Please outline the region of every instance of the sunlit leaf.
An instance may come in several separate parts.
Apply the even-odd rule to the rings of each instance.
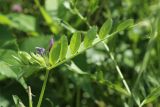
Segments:
[[[12,21],[6,16],[2,14],[0,14],[0,24],[12,25]]]
[[[81,34],[79,32],[75,32],[72,37],[70,43],[70,49],[72,54],[74,54],[78,51],[81,41]]]
[[[15,72],[10,68],[10,65],[3,61],[0,61],[0,75],[3,75],[10,78],[17,78],[17,76]]]
[[[100,29],[99,34],[99,38],[101,39],[105,38],[106,35],[107,37],[107,33],[108,35],[112,27],[112,19],[108,19],[102,26]]]
[[[13,24],[14,22],[14,26],[11,26],[19,30],[25,31],[26,32],[30,31],[31,32],[36,31],[36,20],[34,16],[27,15],[23,14],[14,14],[16,13],[12,14],[14,13],[10,14],[9,13],[8,17],[12,22]]]
[[[68,64],[67,66],[70,70],[78,74],[89,74],[83,71],[73,62],[72,61],[70,67]]]
[[[60,60],[62,60],[66,57],[68,46],[68,41],[66,36],[64,34],[61,38],[61,47],[60,56]]]
[[[95,26],[91,28],[87,33],[84,38],[84,45],[86,48],[92,45],[93,40],[96,38],[97,31],[97,27]]]
[[[61,46],[60,42],[55,42],[50,51],[49,56],[49,62],[53,65],[58,61],[60,53],[61,47]]]
[[[131,26],[132,24],[133,26],[134,20],[133,19],[129,19],[124,21],[119,24],[116,31],[118,31],[118,32],[123,30]]]

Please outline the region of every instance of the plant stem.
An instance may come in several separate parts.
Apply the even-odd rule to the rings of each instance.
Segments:
[[[28,91],[29,103],[29,107],[32,107],[32,95],[30,86],[28,87]]]
[[[45,88],[46,88],[46,84],[48,79],[49,71],[50,70],[46,69],[45,79],[43,83],[43,84],[40,95],[39,100],[37,106],[38,107],[42,106],[41,105],[44,94]]]
[[[52,18],[47,12],[44,8],[45,7],[42,7],[39,0],[34,0],[35,3],[43,17],[46,23],[50,28],[50,29],[53,34],[57,33],[58,27],[58,25],[57,27]]]
[[[88,23],[87,18],[84,17],[79,11],[76,7],[75,5],[73,10],[82,21],[90,28],[91,28],[90,24]]]
[[[109,47],[108,46],[104,41],[103,43],[111,58],[114,62],[116,69],[119,75],[122,80],[125,87],[129,94],[130,96],[131,94],[131,92],[129,87],[125,79],[124,78],[124,77],[116,61],[115,60],[114,56],[113,55],[110,51]]]

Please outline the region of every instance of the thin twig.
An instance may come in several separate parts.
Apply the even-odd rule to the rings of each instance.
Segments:
[[[39,99],[37,106],[38,107],[42,106],[41,105],[44,94],[45,88],[46,88],[46,84],[48,79],[49,71],[50,70],[46,69],[45,80],[44,80],[42,88]]]
[[[32,95],[30,86],[28,86],[28,91],[29,103],[29,107],[33,107],[32,104]]]
[[[114,63],[117,71],[119,75],[122,80],[125,87],[129,94],[130,96],[131,94],[131,92],[129,87],[125,79],[124,78],[124,77],[120,69],[120,68],[115,60],[115,59],[112,53],[111,53],[109,48],[107,44],[103,41],[103,43],[106,49]]]

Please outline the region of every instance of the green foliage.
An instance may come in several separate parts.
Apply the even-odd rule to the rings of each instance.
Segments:
[[[108,19],[102,26],[100,29],[99,33],[99,37],[100,39],[104,39],[107,34],[109,34],[110,31],[112,27],[112,19]]]
[[[0,66],[1,70],[0,68],[0,74],[10,78],[17,78],[17,76],[13,70],[11,69],[10,68],[8,64],[2,61],[0,62]]]
[[[51,69],[52,69],[59,65],[60,65],[65,62],[69,59],[76,57],[77,55],[92,47],[98,43],[99,43],[105,40],[107,38],[104,38],[101,40],[96,37],[97,32],[97,28],[98,27],[94,26],[92,28],[88,30],[84,36],[84,41],[82,42],[81,40],[81,36],[80,32],[75,32],[72,36],[71,40],[70,41],[70,45],[68,46],[67,38],[64,37],[66,36],[62,36],[60,40],[53,45],[49,54],[49,61],[52,66],[48,68]],[[62,60],[62,59],[66,57],[66,59]],[[95,43],[92,41],[96,41]],[[62,56],[63,54],[63,58],[61,58]],[[67,55],[66,53],[67,51]],[[81,49],[82,48],[84,49]]]
[[[69,69],[74,72],[78,74],[85,75],[83,74],[87,74],[87,73],[82,71],[74,62],[71,62],[71,65],[66,65],[68,68]]]
[[[147,106],[159,107],[160,103],[159,95],[160,95],[159,87],[160,80],[159,76],[160,66],[160,34],[159,30],[160,26],[160,2],[157,0],[147,1],[149,0],[126,0],[122,1],[92,0],[36,0],[32,2],[19,0],[0,0],[0,85],[0,106],[7,107],[15,106],[40,107],[51,107],[49,106],[62,107],[66,106],[75,107],[137,107]],[[49,43],[51,38],[54,38],[54,42]]]
[[[56,22],[55,24],[55,20],[54,22],[51,16],[50,16],[44,8],[44,7],[41,6],[39,2],[39,0],[34,0],[39,9],[47,24],[50,28],[53,33],[57,33],[59,29],[57,28],[59,28],[57,24]]]
[[[36,29],[36,22],[35,17],[29,15],[19,14],[9,14],[8,17],[12,22],[13,23],[13,27],[19,30],[21,30],[27,32],[34,32]],[[19,20],[20,19],[22,20]]]
[[[154,89],[142,102],[140,106],[144,106],[142,105],[147,104],[154,101],[155,100],[160,96],[160,87],[158,87]]]
[[[14,95],[13,94],[13,99],[16,106],[17,107],[21,106],[19,107],[25,107],[21,100],[18,96]]]
[[[68,45],[68,40],[66,36],[64,34],[61,38],[61,47],[60,56],[60,60],[61,60],[65,59],[67,53]]]
[[[116,31],[118,31],[118,32],[123,30],[127,28],[128,27],[133,25],[133,19],[130,19],[126,20],[120,23],[117,27]]]
[[[55,42],[51,49],[49,55],[49,60],[52,65],[53,65],[58,62],[60,54],[61,48],[61,43],[60,42],[56,42],[56,44]]]
[[[1,24],[12,25],[12,23],[9,19],[9,18],[4,15],[0,14],[0,22]]]
[[[95,26],[93,27],[88,31],[87,32],[84,38],[84,46],[87,48],[92,45],[93,40],[96,38],[97,31],[97,27]]]
[[[75,32],[77,33],[74,33],[72,37],[70,42],[70,46],[71,54],[75,54],[78,50],[81,42],[81,34],[79,32]]]

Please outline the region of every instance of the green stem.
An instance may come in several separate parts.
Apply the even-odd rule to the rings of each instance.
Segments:
[[[58,29],[58,27],[54,22],[52,18],[47,12],[44,8],[45,7],[42,7],[39,0],[34,0],[36,5],[41,13],[46,23],[50,28],[50,29],[53,34],[57,33]]]
[[[28,91],[29,103],[29,107],[33,107],[32,104],[32,95],[30,86],[28,87]]]
[[[49,70],[47,68],[45,76],[45,80],[44,80],[42,88],[39,99],[37,106],[38,107],[42,106],[41,105],[44,94],[44,92],[46,87],[47,79],[48,81]]]
[[[90,28],[91,28],[90,24],[88,23],[87,18],[84,17],[79,11],[76,7],[75,5],[73,10],[82,21]]]
[[[131,92],[129,87],[125,79],[124,78],[124,77],[116,61],[115,60],[114,56],[113,55],[110,51],[109,47],[108,46],[104,41],[103,43],[111,58],[114,62],[116,69],[119,75],[122,80],[125,87],[129,94],[130,96],[131,94]]]
[[[34,0],[37,6],[39,7],[40,5],[39,0]]]

